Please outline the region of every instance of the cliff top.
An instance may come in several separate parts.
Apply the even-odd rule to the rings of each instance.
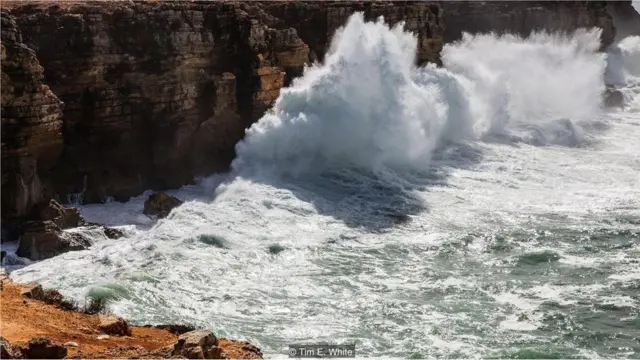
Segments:
[[[110,336],[106,339],[98,340],[100,319],[98,315],[91,315],[74,311],[63,310],[55,306],[25,297],[21,293],[27,286],[13,283],[3,278],[0,294],[0,334],[13,345],[21,346],[25,344],[34,337],[48,337],[52,342],[62,344],[70,342],[75,342],[79,346],[66,346],[68,351],[67,358],[81,357],[86,358],[124,358],[171,357],[171,351],[179,336],[167,330],[151,327],[130,326],[132,332],[131,336]],[[260,358],[256,353],[243,348],[248,343],[224,339],[220,339],[220,346],[230,357],[243,359]]]

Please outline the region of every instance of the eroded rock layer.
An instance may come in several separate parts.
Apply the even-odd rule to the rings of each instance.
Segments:
[[[63,148],[62,127],[62,102],[43,82],[43,69],[34,51],[23,43],[22,35],[13,17],[3,12],[1,16],[1,73],[2,159],[2,219],[16,219],[26,216],[31,210],[31,206],[54,194],[49,183],[51,169],[57,164]],[[18,224],[5,224],[11,228]]]

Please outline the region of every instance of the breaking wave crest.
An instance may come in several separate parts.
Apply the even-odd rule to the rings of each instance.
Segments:
[[[362,14],[356,13],[336,35],[324,63],[309,66],[302,77],[294,81],[291,87],[283,90],[273,109],[247,131],[245,140],[238,144],[233,169],[238,172],[266,170],[296,175],[353,167],[369,171],[423,169],[428,166],[435,149],[444,143],[498,136],[539,144],[578,145],[582,140],[581,121],[594,118],[600,111],[606,55],[598,53],[600,30],[582,30],[569,35],[561,34],[536,33],[527,38],[510,35],[465,35],[459,42],[446,45],[442,53],[444,68],[432,66],[416,67],[417,37],[403,30],[402,22],[390,29],[381,17],[375,22],[366,22]]]

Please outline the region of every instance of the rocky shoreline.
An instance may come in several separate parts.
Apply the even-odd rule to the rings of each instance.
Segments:
[[[72,232],[63,230],[82,228],[95,230],[107,239],[116,240],[124,237],[124,233],[118,229],[86,221],[76,207],[66,207],[52,199],[35,205],[31,214],[27,217],[21,227],[17,229],[20,240],[15,256],[35,261],[44,260],[69,251],[84,250],[93,245],[93,241],[81,232]],[[173,208],[181,205],[183,201],[162,192],[157,192],[150,195],[145,204],[143,213],[151,218],[162,218],[167,216]],[[2,249],[1,258],[9,257],[13,259],[13,254],[9,254]]]
[[[442,46],[460,38],[463,32],[506,32],[524,35],[535,29],[572,31],[578,28],[597,26],[603,29],[601,39],[603,49],[616,39],[615,19],[639,22],[630,1],[609,2],[434,2],[412,1],[402,3],[347,1],[307,2],[295,1],[251,2],[217,1],[105,1],[3,1],[1,8],[2,35],[2,240],[18,240],[21,228],[37,204],[53,199],[63,204],[71,196],[84,203],[99,203],[112,199],[123,202],[148,190],[166,190],[192,183],[195,177],[229,169],[236,143],[244,136],[244,131],[272,105],[281,90],[308,65],[323,58],[333,34],[353,12],[360,11],[369,21],[382,16],[392,25],[401,22],[418,37],[417,63],[439,63]]]
[[[0,298],[2,305],[0,309],[1,328],[0,347],[0,358],[42,359],[83,358],[178,358],[201,359],[262,359],[262,354],[260,349],[246,342],[217,338],[211,331],[194,329],[183,325],[148,326],[131,326],[123,319],[107,314],[95,314],[94,311],[105,312],[100,309],[70,309],[68,303],[54,290],[44,290],[38,285],[28,285],[13,283],[4,274],[1,281]]]

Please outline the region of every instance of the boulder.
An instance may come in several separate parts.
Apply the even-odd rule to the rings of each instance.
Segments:
[[[227,357],[222,348],[218,346],[213,346],[208,348],[204,354],[204,358],[207,359],[223,359],[227,358]]]
[[[127,336],[131,336],[131,330],[127,323],[124,319],[113,316],[100,316],[100,323],[98,327],[100,330],[106,334],[113,335]]]
[[[33,337],[25,347],[19,348],[24,358],[31,359],[61,359],[67,356],[67,350],[64,346],[54,343],[49,339],[45,337]]]
[[[143,213],[146,215],[154,215],[159,218],[163,218],[167,216],[173,208],[180,206],[183,202],[175,197],[169,195],[163,192],[156,192],[149,196],[149,198],[145,201]]]
[[[218,345],[219,343],[217,338],[211,331],[203,330],[195,330],[183,334],[179,336],[178,341],[174,346],[172,353],[173,356],[182,356],[191,359],[203,359],[222,358],[223,354],[222,350]]]
[[[21,257],[26,257],[32,260],[41,260],[53,257],[65,252],[87,249],[91,245],[91,241],[79,233],[65,233],[52,221],[30,221],[25,224],[25,229],[19,244],[16,254]]]
[[[116,239],[120,238],[124,236],[124,233],[120,230],[112,228],[107,227],[103,227],[104,234],[110,239]]]
[[[117,239],[124,236],[124,232],[120,230],[101,225],[102,224],[97,223],[84,221],[83,225],[81,226],[85,226],[91,228],[100,228],[108,239]]]
[[[62,229],[66,229],[81,226],[85,223],[78,209],[73,207],[67,208],[50,198],[48,201],[41,202],[33,207],[32,215],[32,219],[38,221],[52,221],[59,227]]]
[[[180,355],[185,358],[190,359],[205,359],[204,354],[201,347],[190,347],[192,348],[187,348],[183,349],[179,355]]]
[[[620,90],[611,87],[606,89],[604,96],[604,103],[606,107],[622,107],[624,104],[624,96]]]

